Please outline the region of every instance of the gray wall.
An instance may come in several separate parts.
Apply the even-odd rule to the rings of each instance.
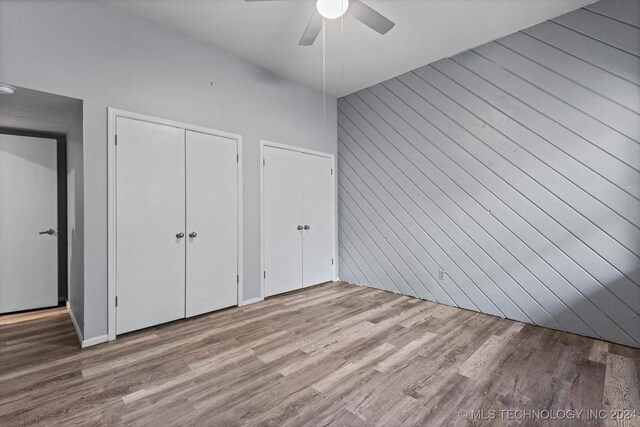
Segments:
[[[339,176],[339,276],[349,281],[521,321],[640,347],[640,58],[640,1],[603,1],[358,92],[338,100]]]
[[[320,92],[276,76],[254,65],[111,7],[104,2],[0,0],[0,81],[82,99],[84,103],[84,195],[84,336],[87,340],[107,333],[107,110],[108,106],[236,133],[244,135],[244,272],[244,299],[260,296],[259,161],[259,138],[267,139],[336,154],[336,98],[327,98],[327,126],[325,131],[323,117],[323,98]]]
[[[67,232],[68,294],[69,308],[81,331],[84,329],[84,213],[83,190],[83,109],[80,105],[67,129],[66,135],[67,215]]]

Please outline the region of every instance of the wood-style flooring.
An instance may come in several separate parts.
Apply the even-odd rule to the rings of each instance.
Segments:
[[[6,325],[24,322],[27,321],[68,314],[67,307],[55,307],[53,308],[49,308],[38,310],[18,312],[19,313],[4,314],[0,314],[0,325]]]
[[[501,419],[500,410],[556,411],[561,410],[640,410],[640,350],[380,291],[339,282],[326,284],[273,298],[247,307],[230,309],[121,336],[116,341],[81,350],[68,316],[55,316],[0,326],[0,425],[218,425],[223,426],[246,425],[376,425],[387,426],[412,425],[516,425],[516,421]],[[524,425],[640,425],[639,417],[621,421],[586,419],[575,421],[524,421]],[[459,412],[481,411],[485,421],[464,419]]]

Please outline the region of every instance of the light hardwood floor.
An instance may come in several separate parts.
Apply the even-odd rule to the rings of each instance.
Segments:
[[[6,325],[24,322],[27,321],[67,314],[67,307],[55,307],[39,310],[27,311],[16,313],[0,315],[0,325]]]
[[[241,308],[230,309],[121,336],[115,341],[81,351],[68,316],[53,316],[0,327],[0,425],[220,425],[426,425],[467,425],[459,411],[484,410],[487,418],[492,410],[594,410],[629,409],[639,411],[640,350],[613,344],[344,283],[329,283]],[[478,421],[475,425],[514,425],[496,413],[496,420]],[[533,425],[567,425],[559,421],[527,423]],[[619,425],[640,425],[638,417]],[[568,425],[588,425],[585,418]],[[600,425],[601,421],[591,420],[589,425]]]

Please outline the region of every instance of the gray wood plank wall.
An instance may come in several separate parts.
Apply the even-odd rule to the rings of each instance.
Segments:
[[[633,0],[605,0],[450,58],[442,60],[340,99],[338,120],[339,269],[340,278],[348,281],[525,322],[640,347],[640,2]]]

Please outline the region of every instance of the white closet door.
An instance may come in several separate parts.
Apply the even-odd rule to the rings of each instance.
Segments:
[[[185,246],[186,236],[178,237],[185,232],[185,144],[184,130],[162,125],[124,118],[117,118],[117,261],[117,333],[123,333],[174,320],[185,316]]]
[[[263,176],[264,237],[264,259],[266,276],[264,280],[265,286],[265,297],[301,288],[302,284],[302,230],[298,230],[298,226],[302,226],[302,208],[301,195],[302,191],[301,172],[301,153],[293,151],[264,146],[263,151],[265,162]]]
[[[237,303],[238,202],[237,197],[237,141],[230,139],[196,132],[186,131],[186,173],[187,241],[186,316],[192,316],[238,304]]]
[[[57,191],[56,140],[8,135],[0,135],[0,313],[31,309],[58,305],[57,251]]]
[[[303,235],[303,286],[309,286],[328,281],[334,280],[334,265],[333,267],[335,233],[334,184],[334,178],[332,174],[333,162],[330,158],[307,154],[302,154],[302,180],[303,184],[302,199],[303,221],[304,228]]]

